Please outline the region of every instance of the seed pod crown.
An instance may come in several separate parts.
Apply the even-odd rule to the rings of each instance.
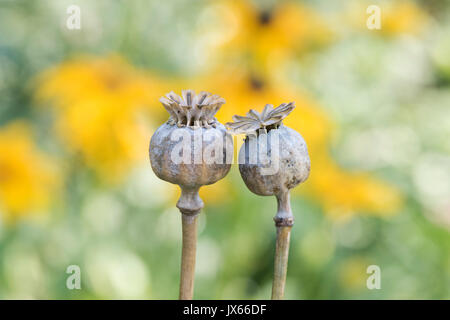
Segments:
[[[211,126],[215,127],[217,123],[217,119],[215,119],[215,115],[223,104],[226,103],[224,99],[218,95],[203,91],[196,95],[194,90],[182,90],[182,96],[177,95],[173,91],[160,98],[160,101],[163,105],[170,115],[170,117],[167,123],[170,125],[176,125],[179,127],[187,127],[196,128],[203,127],[208,128]]]
[[[225,124],[233,133],[238,134],[244,133],[245,134],[253,133],[259,129],[265,129],[267,130],[276,129],[282,124],[282,120],[296,107],[294,101],[289,103],[284,103],[274,109],[273,105],[267,103],[266,105],[261,113],[253,109],[252,109],[244,116],[234,115],[232,118],[234,122],[229,122]]]

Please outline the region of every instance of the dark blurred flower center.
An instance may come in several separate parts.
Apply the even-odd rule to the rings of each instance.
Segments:
[[[265,85],[262,79],[256,76],[251,76],[250,78],[250,82],[251,88],[257,91],[259,91],[263,89]]]
[[[267,25],[271,23],[273,17],[273,13],[272,10],[264,10],[260,12],[259,17],[259,23],[262,25]]]

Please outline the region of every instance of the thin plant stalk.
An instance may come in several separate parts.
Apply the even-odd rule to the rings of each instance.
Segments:
[[[198,195],[199,187],[181,187],[181,195],[177,203],[177,206],[181,213],[182,219],[182,253],[181,262],[180,283],[179,300],[193,300],[195,270],[196,254],[197,240],[197,220],[203,206],[203,202]]]
[[[182,251],[181,266],[180,283],[179,300],[193,300],[194,283],[196,255],[197,239],[197,225],[198,215],[192,215],[182,214]]]
[[[272,290],[272,300],[283,300],[286,280],[288,261],[290,237],[290,233],[294,222],[294,218],[292,214],[290,203],[290,196],[289,189],[277,194],[278,211],[274,219],[277,231],[276,246],[274,264],[274,272]]]
[[[289,247],[290,239],[291,226],[281,226],[277,228],[277,234],[275,255],[274,268],[274,272],[272,290],[272,300],[279,300],[283,299],[284,295],[288,262]]]

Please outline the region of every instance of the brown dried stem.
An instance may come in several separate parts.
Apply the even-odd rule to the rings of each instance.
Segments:
[[[290,237],[290,232],[292,227],[283,226],[281,227],[277,227],[277,235],[275,256],[274,269],[273,283],[272,290],[272,300],[279,300],[283,299],[286,280],[287,269]]]
[[[198,187],[189,187],[181,186],[181,195],[179,200],[177,206],[182,214],[182,251],[179,300],[193,300],[195,269],[197,238],[197,219],[200,212],[204,205],[198,193],[199,189]]]
[[[277,195],[278,207],[277,215],[274,217],[275,225],[277,229],[277,234],[275,255],[274,264],[274,272],[272,290],[272,300],[279,300],[283,299],[286,280],[288,261],[290,237],[290,234],[294,221],[290,205],[290,196],[288,190]]]
[[[196,256],[197,236],[197,221],[198,215],[194,215],[182,214],[182,251],[180,283],[179,300],[192,300],[193,298],[194,285],[195,267]]]

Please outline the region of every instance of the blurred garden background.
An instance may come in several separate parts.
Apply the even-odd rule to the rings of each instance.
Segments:
[[[356,1],[186,0],[162,1],[0,0],[0,299],[177,299],[181,248],[181,217],[175,206],[179,189],[155,177],[148,161],[148,144],[153,131],[169,117],[157,99],[167,92],[190,88],[218,93],[228,101],[217,114],[220,122],[230,121],[233,114],[243,114],[250,108],[261,110],[264,105],[295,101],[297,106],[285,123],[305,136],[313,166],[309,180],[294,190],[292,203],[296,221],[292,234],[286,292],[286,299],[450,299],[450,1]],[[200,191],[206,205],[199,224],[195,299],[266,299],[270,297],[275,231],[272,219],[277,207],[274,197],[258,197],[247,190],[234,164],[227,178]],[[367,267],[374,264],[381,268],[381,290],[370,290],[366,287]],[[67,266],[78,265],[81,270],[81,290],[66,289]],[[381,30],[369,30],[366,25],[368,5],[377,5],[381,10]],[[81,29],[67,28],[68,6],[77,5],[81,11]]]

